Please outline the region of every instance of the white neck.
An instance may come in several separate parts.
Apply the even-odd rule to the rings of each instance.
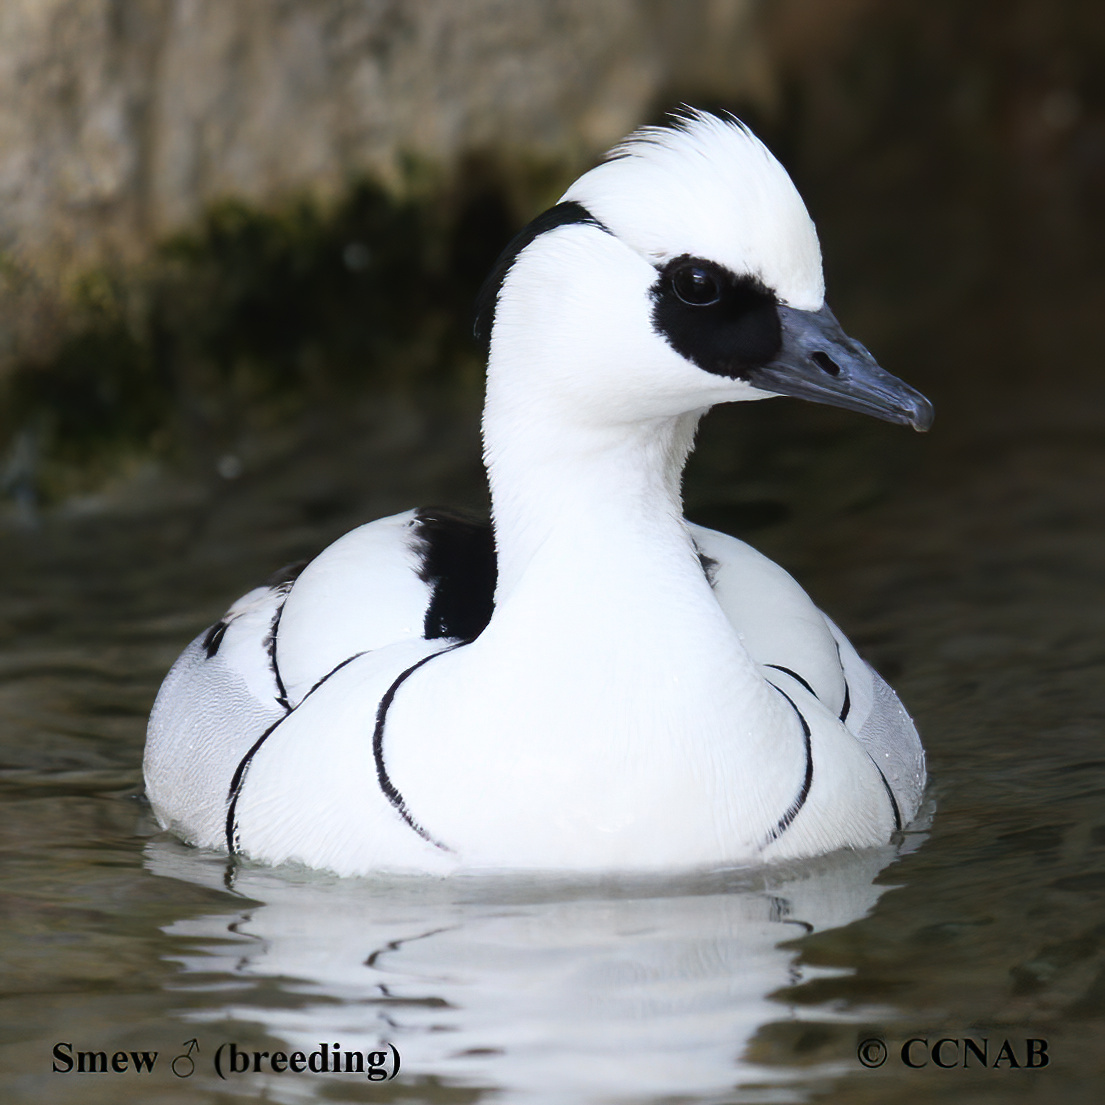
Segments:
[[[666,690],[664,727],[676,732],[693,727],[679,711],[777,711],[779,707],[714,596],[682,516],[681,477],[699,419],[712,402],[734,397],[734,384],[688,367],[646,324],[655,269],[598,229],[569,226],[546,236],[519,257],[500,298],[488,367],[483,429],[499,571],[495,610],[482,643],[518,650],[559,672],[574,688],[602,697],[600,669],[612,686],[641,687],[656,678]],[[602,266],[583,265],[581,254],[605,253]],[[609,678],[616,667],[625,675],[620,683]],[[647,690],[639,706],[649,711]]]
[[[487,379],[484,433],[499,569],[495,609],[486,630],[468,647],[454,650],[433,665],[437,695],[404,695],[393,707],[393,721],[414,735],[395,756],[397,786],[409,770],[411,803],[438,811],[434,825],[442,838],[500,850],[505,825],[518,834],[520,862],[556,865],[568,853],[611,865],[693,857],[707,863],[756,850],[796,794],[806,767],[803,739],[792,710],[764,680],[714,595],[682,515],[680,479],[702,409],[733,394],[733,384],[701,382],[702,373],[667,362],[677,357],[644,328],[635,340],[628,318],[646,317],[651,267],[613,253],[598,285],[548,289],[558,273],[586,271],[567,262],[542,273],[525,251],[496,324]],[[451,823],[449,794],[418,768],[432,761],[447,782],[463,779],[486,820],[474,824],[471,804]],[[615,245],[602,231],[566,228],[544,247],[570,250],[587,232]],[[613,298],[607,288],[624,286],[636,278],[632,303]],[[578,335],[615,334],[610,342],[580,343]],[[548,299],[568,308],[555,318],[541,310]],[[620,263],[631,270],[620,281],[609,274]],[[610,326],[592,324],[598,303]],[[609,317],[620,310],[626,317],[620,329]]]
[[[577,562],[590,556],[589,572],[605,576],[604,559],[634,557],[639,550],[662,559],[664,550],[685,563],[677,576],[688,573],[703,584],[695,550],[682,522],[681,477],[699,419],[712,403],[732,397],[733,384],[717,376],[703,391],[703,373],[691,368],[652,331],[647,321],[655,269],[608,234],[593,227],[569,226],[542,237],[518,257],[499,298],[488,368],[483,433],[499,559],[497,606],[501,607],[542,556],[551,544]],[[661,561],[656,570],[672,569]]]
[[[591,560],[590,570],[606,575],[603,560],[617,574],[623,573],[625,557],[635,560],[637,551],[654,556],[663,551],[683,562],[692,575],[702,576],[693,544],[682,522],[681,477],[700,412],[644,425],[602,426],[559,425],[536,411],[532,419],[522,419],[515,410],[508,433],[502,433],[496,398],[490,388],[484,422],[485,449],[498,554],[497,606],[506,602],[528,573],[547,564],[553,547],[559,557],[570,547],[572,560]]]
[[[483,644],[524,654],[547,679],[553,671],[582,697],[603,698],[605,685],[641,688],[637,705],[650,723],[630,726],[637,733],[653,728],[657,737],[694,734],[697,720],[710,730],[724,717],[741,718],[745,739],[756,743],[775,727],[747,723],[759,715],[777,716],[781,708],[715,598],[682,515],[681,476],[702,411],[644,421],[611,422],[581,416],[576,409],[518,387],[514,375],[498,371],[494,356],[489,371],[484,420],[485,455],[490,483],[499,570],[495,610]]]

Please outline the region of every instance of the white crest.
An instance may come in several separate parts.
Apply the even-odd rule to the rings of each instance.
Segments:
[[[717,261],[735,273],[755,275],[787,306],[808,310],[820,309],[824,299],[821,253],[814,225],[792,180],[770,151],[740,122],[690,110],[676,118],[674,127],[642,127],[611,151],[608,159],[578,179],[561,199],[578,202],[636,252],[654,264],[684,253]]]

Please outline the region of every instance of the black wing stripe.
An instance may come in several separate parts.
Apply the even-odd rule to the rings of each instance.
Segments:
[[[840,723],[845,723],[850,712],[851,706],[850,687],[845,677],[844,682],[844,695],[842,707],[839,716]]]
[[[234,856],[240,851],[240,842],[236,816],[236,807],[251,763],[256,754],[276,729],[290,717],[298,706],[304,702],[333,675],[357,658],[366,654],[362,652],[348,657],[315,683],[295,708],[288,708],[288,712],[269,727],[251,747],[239,763],[233,775],[228,792],[227,801],[226,836],[228,854]]]
[[[407,678],[429,661],[469,642],[461,641],[422,658],[402,672],[393,682],[379,703],[373,736],[373,752],[379,785],[384,795],[409,827],[426,841],[443,851],[452,852],[451,848],[433,838],[412,816],[401,793],[394,785],[389,777],[384,759],[383,742],[387,713],[398,689]]]
[[[238,855],[240,843],[236,814],[236,807],[249,766],[254,756],[275,730],[290,714],[285,714],[265,730],[239,763],[232,778],[228,792],[226,825],[225,829],[227,850],[231,856]]]
[[[842,679],[844,683],[844,696],[839,718],[842,724],[845,723],[850,713],[852,703],[851,702],[850,688],[845,671],[843,659],[840,644],[834,637],[834,642],[838,657],[838,662],[840,666]]]
[[[900,808],[890,785],[884,773],[869,751],[868,754],[879,775],[889,800],[894,820],[894,825],[895,831],[900,831],[902,827],[902,821]]]
[[[774,669],[788,675],[792,678],[814,697],[819,698],[810,683],[791,669],[777,664],[765,664],[764,666]]]
[[[769,834],[764,846],[779,838],[792,823],[806,802],[812,784],[813,772],[811,729],[804,716],[791,698],[774,683],[771,684],[789,704],[798,718],[802,728],[804,739],[806,763],[805,775],[798,795]]]
[[[287,600],[287,594],[285,594],[284,599],[277,608],[272,621],[269,633],[265,642],[265,646],[269,661],[269,666],[277,688],[277,702],[287,711],[291,711],[291,706],[288,700],[286,689],[281,676],[277,659],[277,640],[282,613]]]

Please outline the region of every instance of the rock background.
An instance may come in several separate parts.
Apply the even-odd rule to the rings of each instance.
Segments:
[[[1105,177],[1105,132],[1102,125],[1105,18],[1094,0],[979,0],[969,5],[940,0],[541,0],[5,0],[0,5],[0,370],[18,360],[50,357],[75,289],[90,271],[140,265],[168,235],[195,226],[210,204],[232,197],[269,210],[303,194],[331,202],[361,178],[399,187],[411,162],[446,183],[474,157],[502,167],[544,165],[561,182],[636,125],[681,101],[736,108],[770,124],[776,145],[791,133],[790,164],[802,157],[825,179],[855,156],[924,175],[937,151],[947,173],[963,175],[963,190],[989,188],[999,208],[1018,193],[1026,209],[1000,215],[1032,222],[1041,203],[1044,232],[1078,240],[1088,191]]]
[[[1061,338],[1089,332],[1105,301],[1100,242],[1105,231],[1105,7],[1095,0],[462,0],[0,0],[0,494],[55,501],[117,469],[123,452],[175,462],[200,440],[204,457],[239,448],[246,427],[297,416],[343,379],[361,394],[396,378],[465,379],[476,394],[480,365],[466,338],[471,295],[503,241],[613,141],[682,102],[737,111],[760,132],[792,172],[820,228],[833,298],[873,344],[900,334],[933,335],[914,382],[928,390],[960,386],[935,337],[984,316],[994,320],[972,378],[980,393],[1005,384],[1031,327],[1039,362],[1054,365]],[[1097,360],[1068,344],[1063,381],[1096,373]]]
[[[662,90],[678,90],[690,98],[769,101],[772,79],[752,0],[709,0],[691,5],[673,0],[550,0],[536,4],[502,0],[110,0],[6,0],[0,7],[0,241],[9,283],[0,354],[17,355],[49,336],[51,301],[63,300],[74,281],[96,266],[139,263],[169,234],[194,225],[209,204],[232,196],[262,206],[305,194],[331,200],[360,177],[400,185],[403,163],[412,160],[447,179],[460,162],[476,154],[503,160],[575,165],[592,158],[654,111]]]

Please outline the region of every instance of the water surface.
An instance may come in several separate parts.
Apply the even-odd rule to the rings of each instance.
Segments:
[[[1063,387],[1037,388],[1027,354],[1008,373],[932,379],[939,421],[928,437],[785,401],[713,415],[687,483],[692,516],[739,531],[793,571],[896,687],[919,723],[930,758],[930,824],[877,853],[836,856],[779,871],[727,871],[660,880],[353,880],[228,864],[156,833],[140,794],[145,714],[177,651],[237,594],[360,521],[424,502],[479,503],[478,448],[472,407],[389,399],[254,461],[235,479],[185,483],[162,477],[0,535],[4,618],[0,624],[0,711],[5,1097],[9,1101],[331,1101],[938,1102],[1094,1101],[1104,1073],[1099,1044],[1105,1009],[1105,751],[1102,746],[1104,390],[1086,374]],[[232,1043],[247,1053],[383,1046],[398,1047],[403,1067],[394,1082],[343,1074],[247,1073],[222,1082],[211,1065],[218,1047]],[[88,1051],[159,1052],[153,1073],[53,1073],[55,1044]],[[940,1069],[922,1044],[907,1053],[925,1066],[905,1067],[900,1047],[912,1038],[987,1041],[988,1068],[946,1044]],[[933,354],[923,338],[882,357],[906,375]],[[886,1064],[864,1068],[856,1048],[870,1038],[886,1041]],[[1027,1040],[1045,1040],[1049,1065],[1025,1070]],[[193,1041],[194,1074],[180,1079],[168,1064]],[[986,328],[961,332],[964,366]],[[992,1063],[1005,1039],[1021,1066]]]

